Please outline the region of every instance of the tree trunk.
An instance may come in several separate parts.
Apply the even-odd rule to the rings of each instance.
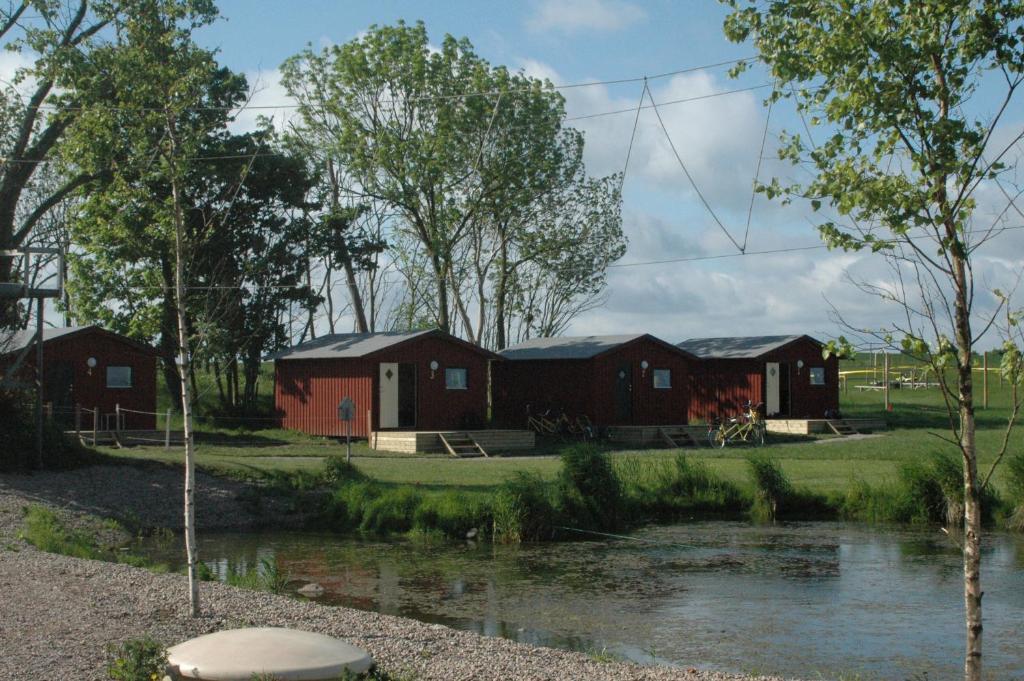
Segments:
[[[162,370],[168,393],[171,397],[175,409],[181,409],[181,375],[178,368],[176,359],[179,353],[178,337],[177,306],[175,302],[176,293],[175,274],[174,267],[165,255],[161,260],[161,266],[164,284],[168,291],[175,290],[175,295],[165,294],[161,306],[161,315],[160,338],[159,346],[162,359]]]
[[[179,361],[185,450],[184,518],[189,592],[189,609],[192,617],[198,617],[200,612],[197,568],[198,558],[195,525],[195,451],[192,418],[192,389],[190,365],[189,339],[187,329],[185,274],[184,270],[185,252],[185,231],[183,214],[174,158],[177,152],[174,121],[168,114],[167,127],[171,144],[170,168],[175,230],[175,284],[179,346],[180,350]]]
[[[980,488],[978,483],[972,375],[972,335],[969,314],[969,295],[965,261],[958,252],[952,257],[956,289],[955,310],[956,340],[958,351],[958,393],[960,428],[960,443],[963,457],[964,475],[964,532],[963,553],[966,642],[964,675],[965,681],[982,681],[982,594],[980,578],[981,510]]]

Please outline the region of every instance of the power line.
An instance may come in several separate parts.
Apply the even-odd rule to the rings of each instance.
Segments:
[[[656,104],[657,108],[745,92],[770,86],[770,84],[763,84],[758,86],[728,90],[697,96],[667,101]],[[254,154],[242,154],[207,156],[185,157],[184,161],[205,161],[249,159],[255,157],[285,157],[289,155],[282,152],[259,152]],[[654,105],[642,105],[635,108],[614,110],[565,118],[562,122],[570,122],[626,113],[635,113],[639,110],[655,108]],[[41,159],[37,160],[25,159],[13,159],[0,157],[0,164],[49,164],[56,163],[57,159]]]
[[[660,260],[620,263],[610,264],[607,268],[622,268],[688,262],[706,261],[758,255],[769,255],[825,249],[830,248],[824,244],[812,245],[755,251],[749,251],[734,253],[694,256]],[[994,229],[995,232],[1024,229],[1024,225],[1012,225]],[[987,229],[966,230],[966,234],[986,233],[991,230]],[[926,238],[930,235],[924,234],[917,238]]]
[[[645,82],[645,90],[648,97],[667,140],[674,155],[689,182],[704,206],[710,214],[719,227],[736,247],[741,254],[744,250],[734,238],[718,217],[700,190],[687,168],[676,148],[673,141],[656,105],[651,92]]]
[[[562,90],[633,83],[666,78],[754,60],[756,57],[745,57],[708,64],[683,68],[654,75],[550,85],[552,90]],[[400,99],[378,100],[377,104],[390,104],[406,102],[448,101],[476,97],[492,97],[498,95],[534,91],[532,87],[505,89],[441,95],[420,95]],[[203,112],[214,111],[229,111],[297,109],[306,105],[296,104],[216,106],[183,107],[181,111]],[[53,104],[43,103],[29,109],[47,109],[65,111],[81,111],[101,109],[107,111],[157,113],[165,111],[163,107],[118,107],[114,106],[94,107],[63,107]]]

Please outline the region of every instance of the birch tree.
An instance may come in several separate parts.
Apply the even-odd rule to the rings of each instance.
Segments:
[[[830,247],[877,252],[897,268],[896,285],[875,291],[899,307],[895,322],[878,334],[889,343],[930,363],[940,376],[954,445],[962,457],[964,484],[963,548],[965,633],[964,679],[982,680],[981,497],[989,477],[979,475],[972,368],[973,347],[1006,306],[1005,296],[988,309],[980,307],[974,267],[978,249],[998,236],[1003,222],[985,223],[977,213],[979,187],[999,185],[1024,131],[1001,128],[1024,78],[1024,2],[996,0],[865,0],[857,2],[830,0],[795,0],[767,3],[726,0],[732,11],[725,22],[725,35],[735,42],[752,41],[775,83],[774,100],[791,96],[808,123],[806,135],[784,135],[781,156],[808,169],[813,177],[807,184],[784,186],[775,179],[764,190],[771,196],[808,199],[816,211],[825,206],[842,217],[822,220],[819,232]],[[824,127],[824,141],[815,145],[809,129],[815,124]]]
[[[197,617],[200,611],[197,570],[198,559],[195,529],[195,450],[193,420],[193,393],[189,369],[194,359],[189,292],[192,265],[200,244],[188,226],[186,189],[191,165],[204,162],[200,153],[211,132],[220,129],[234,101],[221,99],[238,88],[224,84],[233,80],[244,89],[244,83],[216,64],[213,54],[194,45],[191,32],[217,18],[216,8],[210,0],[132,0],[114,25],[116,40],[96,57],[102,61],[112,106],[85,113],[66,151],[78,157],[85,168],[111,167],[112,177],[102,190],[89,195],[86,209],[110,212],[144,205],[147,222],[130,228],[133,241],[144,239],[162,245],[172,274],[177,359],[185,442],[184,522],[188,568],[190,613]]]

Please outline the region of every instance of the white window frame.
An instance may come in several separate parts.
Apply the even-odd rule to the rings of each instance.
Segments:
[[[468,369],[464,367],[445,367],[445,386],[446,390],[468,390]],[[453,372],[461,372],[462,380],[460,385],[453,385],[451,380],[449,378],[450,375],[458,375]]]
[[[126,365],[107,365],[105,373],[105,387],[109,389],[130,389],[134,387],[134,371],[132,366]],[[116,370],[119,369],[127,369],[127,384],[112,384],[111,379],[111,370]]]
[[[668,368],[656,368],[652,370],[652,385],[655,390],[668,390],[672,388],[672,371]],[[667,384],[659,385],[658,378],[659,372],[662,372],[668,376]]]
[[[826,384],[825,367],[811,367],[809,370],[809,384],[812,386],[825,386]],[[821,378],[820,380],[816,380],[816,376]]]

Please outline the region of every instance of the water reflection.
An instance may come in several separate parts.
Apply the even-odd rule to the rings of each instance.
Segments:
[[[630,659],[734,671],[758,670],[803,677],[861,674],[865,678],[904,678],[925,673],[931,678],[952,678],[959,674],[962,632],[959,549],[939,531],[871,528],[833,523],[810,523],[762,526],[716,521],[645,529],[634,536],[642,541],[594,541],[522,546],[464,545],[425,546],[404,542],[341,539],[327,534],[201,535],[200,554],[217,575],[258,565],[263,558],[274,558],[294,580],[319,582],[326,590],[323,601],[454,626],[483,634],[584,651],[608,651]],[[996,678],[1024,677],[1024,541],[1011,535],[989,535],[985,547],[986,658]],[[181,552],[158,556],[171,563]],[[154,554],[168,551],[153,545]]]

